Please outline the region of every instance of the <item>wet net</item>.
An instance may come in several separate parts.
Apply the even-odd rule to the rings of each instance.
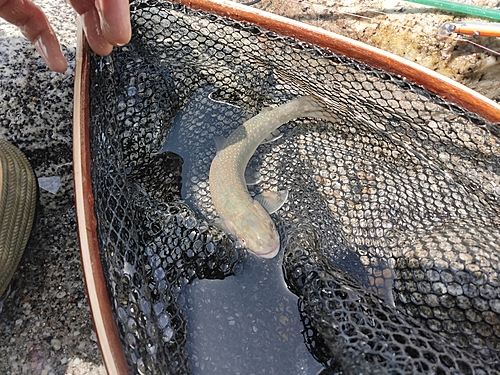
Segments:
[[[120,337],[131,374],[241,373],[415,374],[491,374],[500,372],[500,296],[499,292],[500,208],[500,145],[497,126],[403,79],[332,52],[264,29],[168,2],[142,0],[131,3],[133,34],[131,43],[106,57],[91,57],[91,165],[100,250]],[[261,182],[249,187],[251,195],[268,190],[289,190],[288,201],[273,215],[283,246],[278,257],[272,260],[256,259],[214,223],[217,216],[210,199],[208,172],[215,150],[213,137],[227,134],[266,107],[274,107],[307,93],[327,101],[333,120],[301,118],[281,126],[281,139],[261,145],[248,166]],[[273,300],[277,289],[265,289],[273,277],[284,279],[291,294]],[[235,281],[237,289],[216,294],[207,280],[218,280],[216,286]],[[206,341],[214,350],[205,356],[195,343]],[[279,347],[299,338],[295,352]],[[225,341],[240,352],[222,349]],[[220,336],[220,346],[213,345],[212,336]],[[274,367],[285,358],[287,366]],[[221,328],[213,333],[204,328]],[[249,284],[242,282],[250,274]]]

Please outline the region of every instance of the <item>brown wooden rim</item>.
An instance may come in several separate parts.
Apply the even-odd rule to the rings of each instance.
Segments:
[[[94,211],[94,200],[91,183],[89,129],[89,76],[90,70],[89,49],[79,20],[77,55],[75,76],[73,152],[75,199],[82,264],[89,302],[99,345],[108,374],[128,374],[128,369],[112,312],[99,252]],[[417,64],[395,55],[319,28],[256,9],[225,0],[175,0],[191,8],[254,24],[268,30],[325,48],[375,67],[398,75],[418,84],[450,101],[478,114],[491,122],[500,122],[500,106],[478,93],[450,79]]]
[[[365,63],[369,65],[398,75],[410,81],[418,84],[452,102],[472,112],[479,114],[487,120],[493,122],[500,122],[500,105],[469,88],[457,82],[431,70],[398,56],[368,45],[316,27],[226,0],[174,0],[194,9],[209,12],[236,20],[251,23],[284,36],[289,36],[322,47],[327,48],[332,51]]]
[[[74,90],[73,137],[73,160],[75,199],[81,259],[89,303],[100,350],[108,374],[128,374],[128,369],[123,350],[119,338],[106,286],[106,282],[100,258],[96,228],[97,222],[94,212],[94,199],[92,191],[90,163],[89,118],[89,77],[90,69],[89,48],[82,29],[81,20],[79,20]]]

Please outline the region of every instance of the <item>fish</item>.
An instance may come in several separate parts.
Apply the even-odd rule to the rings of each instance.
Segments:
[[[275,192],[267,191],[252,198],[248,192],[245,174],[246,166],[259,145],[265,141],[268,137],[282,125],[297,118],[309,117],[330,120],[336,119],[327,111],[326,102],[321,98],[310,95],[306,95],[291,100],[277,107],[264,109],[260,113],[246,121],[232,132],[226,139],[219,137],[214,138],[217,150],[216,155],[212,161],[209,174],[209,186],[212,202],[219,217],[218,224],[237,239],[241,245],[262,258],[274,258],[280,251],[280,239],[274,223],[270,215],[278,210],[287,199],[288,190]]]

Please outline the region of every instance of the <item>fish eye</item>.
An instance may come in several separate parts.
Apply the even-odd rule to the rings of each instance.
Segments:
[[[246,241],[244,237],[241,237],[239,240],[240,244],[244,247],[246,247]]]

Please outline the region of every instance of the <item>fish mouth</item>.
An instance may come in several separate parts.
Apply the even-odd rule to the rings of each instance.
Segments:
[[[259,256],[266,259],[271,259],[275,257],[279,252],[280,248],[279,244],[278,246],[271,251],[270,252],[262,253],[255,253]]]

